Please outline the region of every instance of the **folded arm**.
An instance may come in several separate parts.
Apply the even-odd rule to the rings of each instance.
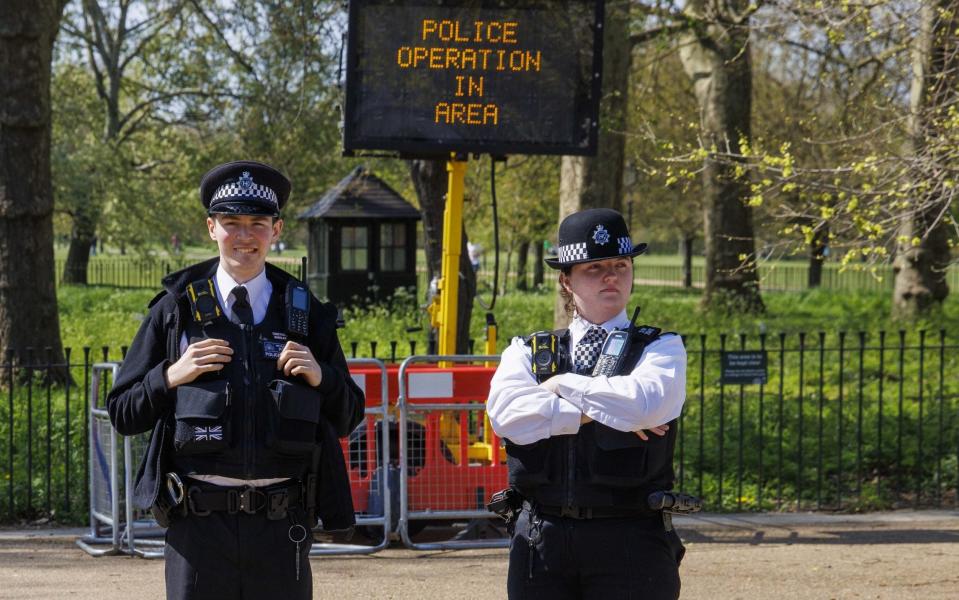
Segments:
[[[521,338],[515,338],[503,354],[501,362],[492,379],[486,409],[494,430],[499,436],[518,444],[528,444],[556,435],[567,435],[578,433],[582,411],[577,405],[537,384],[531,369],[531,351]]]
[[[580,408],[585,415],[598,422],[621,431],[634,431],[653,428],[668,423],[679,416],[685,399],[686,369],[686,353],[680,337],[675,335],[667,335],[649,345],[644,351],[638,363],[630,373],[611,377],[591,377],[569,373],[557,376],[551,386],[558,394]]]

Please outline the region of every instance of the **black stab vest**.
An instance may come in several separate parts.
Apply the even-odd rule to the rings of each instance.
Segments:
[[[205,474],[247,479],[302,477],[311,467],[312,449],[316,446],[321,394],[297,378],[287,378],[276,367],[277,358],[287,340],[282,295],[273,291],[264,321],[254,326],[240,326],[222,316],[203,324],[191,319],[184,329],[189,343],[208,338],[226,339],[234,351],[231,362],[218,372],[205,374],[193,382],[177,387],[173,449],[173,467],[181,474]]]
[[[654,491],[671,489],[674,481],[673,460],[677,429],[675,419],[664,437],[649,434],[649,441],[643,441],[634,432],[623,432],[594,421],[581,425],[578,434],[554,436],[526,445],[514,444],[505,439],[510,486],[516,489],[526,498],[547,506],[647,508],[647,496]],[[617,374],[629,373],[636,366],[647,344],[634,340]]]

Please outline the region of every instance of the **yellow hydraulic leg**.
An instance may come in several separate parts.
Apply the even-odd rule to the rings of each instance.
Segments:
[[[486,333],[485,354],[491,356],[496,354],[497,338],[497,325],[493,313],[489,312],[486,315],[487,326],[486,324]],[[496,366],[496,363],[492,362],[485,362],[486,366],[489,367]]]

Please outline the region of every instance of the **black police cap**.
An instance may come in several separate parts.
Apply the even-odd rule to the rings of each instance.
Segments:
[[[560,269],[577,264],[622,257],[633,257],[645,252],[648,244],[642,243],[634,246],[623,216],[615,210],[604,208],[581,210],[568,216],[560,224],[556,258],[545,258],[546,264],[555,269]]]
[[[291,182],[278,170],[268,165],[255,161],[235,161],[214,167],[203,176],[200,186],[201,201],[209,214],[229,214],[278,216],[291,191]]]

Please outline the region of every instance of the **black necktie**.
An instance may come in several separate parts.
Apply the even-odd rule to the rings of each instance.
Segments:
[[[607,332],[601,327],[592,325],[577,344],[574,351],[574,366],[577,373],[582,374],[591,374],[601,351],[604,342],[607,336]]]
[[[235,299],[232,309],[234,317],[234,321],[240,324],[253,326],[253,312],[250,304],[248,300],[248,292],[246,288],[242,286],[238,286],[234,288],[232,293]]]

